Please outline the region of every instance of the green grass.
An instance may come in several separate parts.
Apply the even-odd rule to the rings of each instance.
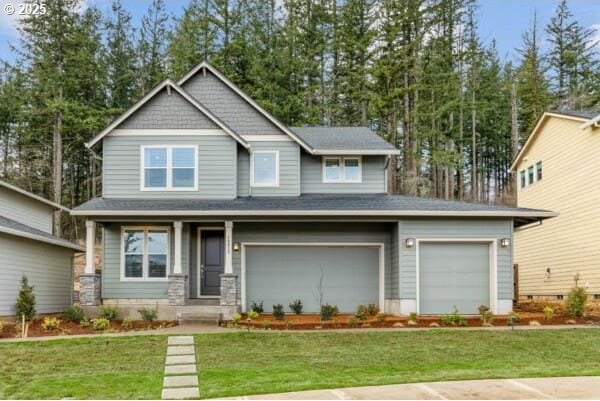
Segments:
[[[14,343],[0,343],[0,399],[55,399],[59,398],[104,399],[160,399],[167,341],[165,336],[135,336],[133,337],[114,337],[58,340]]]
[[[573,330],[485,331],[442,330],[411,332],[384,332],[304,333],[282,332],[277,333],[241,332],[225,335],[197,335],[196,340],[197,353],[199,361],[200,393],[203,398],[343,387],[429,381],[495,378],[600,375],[600,330],[590,329]]]

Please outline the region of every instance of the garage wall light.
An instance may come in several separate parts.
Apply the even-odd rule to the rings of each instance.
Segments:
[[[234,242],[233,245],[233,251],[237,251],[236,252],[240,250],[240,243],[238,242]]]
[[[506,238],[502,238],[500,242],[501,247],[506,248],[510,246],[510,239]]]
[[[405,245],[407,248],[411,248],[413,247],[415,243],[415,239],[413,238],[407,238],[405,241]]]

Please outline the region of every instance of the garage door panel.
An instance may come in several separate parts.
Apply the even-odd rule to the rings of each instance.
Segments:
[[[337,305],[343,312],[354,312],[358,304],[378,303],[379,283],[379,249],[375,247],[278,246],[249,246],[246,250],[246,297],[248,308],[253,301],[263,301],[266,311],[271,311],[273,304],[282,303],[287,311],[288,304],[295,299],[301,299],[306,312],[318,312],[318,292],[320,276],[323,272],[323,284],[324,302]]]
[[[489,265],[490,261],[489,245],[485,243],[420,243],[419,283],[420,313],[425,314],[438,314],[449,313],[455,305],[460,313],[471,314],[476,314],[478,305],[490,305],[489,285],[490,275]]]

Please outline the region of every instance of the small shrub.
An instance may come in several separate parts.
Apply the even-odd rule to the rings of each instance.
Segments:
[[[271,328],[271,321],[269,320],[263,320],[265,321],[261,322],[261,325],[264,330],[267,330]]]
[[[367,306],[367,310],[368,316],[376,316],[380,311],[379,306],[375,304],[368,304]]]
[[[582,287],[575,285],[570,291],[565,302],[565,309],[568,316],[575,317],[582,317],[585,312],[585,305],[587,301],[588,296],[586,290]]]
[[[409,321],[416,322],[414,323],[418,322],[418,316],[416,312],[410,312],[409,315]]]
[[[238,313],[236,313],[232,315],[232,320],[237,323],[242,319],[242,316]]]
[[[330,305],[326,303],[326,304],[322,305],[321,308],[320,318],[324,321],[332,320],[331,319],[339,314],[339,310],[337,306],[335,305]]]
[[[460,314],[456,306],[454,306],[452,311],[450,314],[444,315],[443,315],[441,319],[442,323],[443,324],[447,326],[466,326],[466,319],[461,315]]]
[[[110,326],[110,322],[107,318],[103,318],[101,317],[99,318],[93,319],[91,320],[92,328],[99,331],[102,330],[107,330]]]
[[[36,303],[35,296],[33,292],[33,286],[29,285],[27,277],[23,274],[21,281],[21,287],[18,294],[15,306],[15,310],[16,316],[18,321],[21,321],[23,315],[26,321],[30,321],[34,318],[36,311],[35,307]]]
[[[85,314],[84,309],[78,306],[72,306],[64,311],[63,314],[63,318],[68,321],[74,323],[78,323],[83,319],[85,318]]]
[[[300,299],[296,299],[291,303],[289,305],[290,309],[296,314],[301,314],[303,309],[303,304],[301,300]]]
[[[254,301],[253,301],[251,305],[251,310],[252,310],[260,314],[263,313],[264,313],[263,301],[258,302]]]
[[[543,308],[544,318],[547,321],[552,320],[555,311],[554,310],[551,306],[548,305]]]
[[[478,307],[478,311],[480,315],[482,323],[485,326],[491,326],[493,320],[493,316],[488,306],[484,305],[481,305]]]
[[[354,316],[350,318],[348,322],[349,327],[350,327],[354,328],[359,326],[359,319],[355,316]]]
[[[3,331],[3,324],[1,320],[0,322],[0,336],[2,335]]]
[[[386,319],[386,315],[382,313],[376,315],[377,321],[380,323],[384,323]]]
[[[142,308],[138,310],[138,312],[143,320],[147,323],[151,323],[157,319],[158,315],[158,309],[156,308]]]
[[[258,312],[254,310],[250,310],[247,314],[248,319],[253,320],[257,319],[259,317],[259,313]]]
[[[284,308],[282,304],[275,304],[277,305],[273,305],[273,309],[272,314],[277,320],[283,320],[285,315]]]
[[[491,309],[487,306],[485,305],[481,305],[478,307],[478,311],[480,315],[483,315],[484,313],[489,311]]]
[[[104,305],[100,308],[100,312],[98,316],[100,318],[107,319],[105,320],[111,321],[117,319],[117,318],[119,314],[117,308],[113,306],[108,305]]]
[[[42,329],[46,331],[54,330],[59,328],[61,322],[58,318],[54,317],[50,317],[46,316],[47,317],[44,317],[42,322],[41,325]]]
[[[362,304],[357,307],[357,312],[356,310],[355,317],[359,320],[365,320],[368,316],[368,308],[366,305],[362,305]]]
[[[127,317],[123,319],[121,326],[123,329],[128,330],[132,328],[133,327],[132,320],[131,318]]]
[[[508,325],[513,326],[520,322],[520,316],[516,313],[512,311],[507,315],[507,321]]]
[[[91,322],[86,318],[88,317],[84,317],[79,323],[79,325],[83,328],[87,328],[91,326]]]

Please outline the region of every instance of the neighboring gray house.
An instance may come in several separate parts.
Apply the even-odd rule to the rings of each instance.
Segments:
[[[166,79],[87,144],[103,159],[102,195],[74,209],[72,214],[86,217],[88,246],[92,250],[96,222],[102,227],[104,253],[101,279],[96,273],[91,257],[82,280],[82,304],[115,303],[124,308],[158,304],[163,315],[213,311],[228,316],[236,310],[248,311],[252,302],[264,302],[266,312],[276,303],[286,306],[295,299],[301,299],[307,312],[318,311],[317,292],[322,277],[324,302],[338,305],[342,312],[354,312],[359,304],[376,303],[388,314],[447,314],[455,304],[462,313],[476,313],[478,305],[489,305],[494,313],[504,313],[512,308],[512,228],[556,215],[546,211],[426,199],[387,194],[387,173],[390,157],[400,152],[369,129],[360,127],[302,128],[284,126],[208,63],[202,63],[177,82]]]
[[[0,316],[14,316],[14,307],[22,276],[26,275],[33,286],[37,304],[36,309],[38,313],[49,313],[60,312],[72,304],[72,263],[74,251],[83,251],[85,248],[53,235],[53,214],[58,208],[66,212],[71,212],[62,206],[0,180]]]

